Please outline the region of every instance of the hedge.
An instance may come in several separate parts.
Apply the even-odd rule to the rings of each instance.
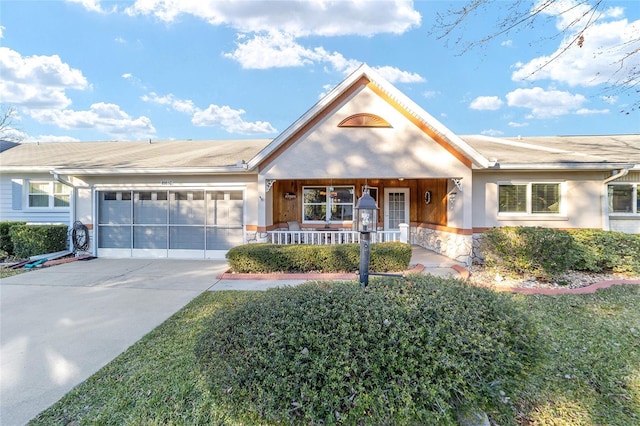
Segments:
[[[488,267],[518,274],[529,274],[546,279],[570,270],[575,270],[595,272],[606,271],[640,273],[640,235],[617,232],[587,229],[573,230],[569,231],[538,227],[502,227],[490,229],[482,235],[480,251]]]
[[[13,226],[21,225],[25,225],[27,223],[25,222],[2,221],[4,222],[0,222],[0,252],[5,252],[9,256],[14,256],[14,245],[11,238],[10,231]]]
[[[13,246],[14,255],[19,258],[27,258],[32,256],[50,253],[64,250],[68,248],[68,229],[66,225],[34,225],[18,224],[10,227],[9,233]]]
[[[230,249],[226,255],[231,271],[239,273],[307,272],[353,272],[359,269],[360,248],[358,244],[322,245],[303,245],[247,244]],[[371,244],[370,255],[370,270],[377,272],[400,271],[408,269],[411,256],[411,245],[397,242]]]

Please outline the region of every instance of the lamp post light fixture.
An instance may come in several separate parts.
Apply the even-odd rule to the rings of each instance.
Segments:
[[[365,187],[363,194],[359,199],[355,207],[355,228],[360,234],[360,252],[359,283],[365,287],[368,285],[370,254],[371,232],[377,232],[377,215],[378,207],[374,199],[370,196],[368,188]]]

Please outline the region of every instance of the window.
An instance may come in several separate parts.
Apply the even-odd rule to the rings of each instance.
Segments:
[[[613,185],[609,185],[608,190],[608,195],[609,209],[610,213],[640,213],[640,184],[615,184]]]
[[[303,202],[304,222],[324,221],[325,222],[340,222],[353,220],[354,194],[354,186],[330,186],[328,187],[322,186],[303,187]]]
[[[31,208],[68,208],[70,204],[70,200],[71,188],[59,182],[29,182],[28,189],[28,206]]]
[[[530,183],[516,184],[507,183],[498,185],[498,200],[499,204],[498,209],[498,213],[521,214],[559,214],[561,205],[561,190],[559,183]]]

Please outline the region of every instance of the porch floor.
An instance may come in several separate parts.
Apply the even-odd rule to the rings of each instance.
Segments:
[[[424,265],[425,268],[450,268],[454,266],[466,267],[463,263],[454,260],[448,257],[422,247],[417,245],[412,245],[412,254],[410,262],[411,265],[420,264]]]

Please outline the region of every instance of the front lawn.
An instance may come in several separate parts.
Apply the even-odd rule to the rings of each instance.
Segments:
[[[503,409],[487,412],[497,424],[548,425],[627,425],[640,423],[640,287],[618,286],[589,295],[551,296],[507,296],[527,313],[538,330],[546,354],[537,369],[521,384],[519,394],[502,394]],[[206,292],[131,347],[125,352],[32,421],[33,425],[72,424],[142,424],[146,425],[191,424],[244,424],[223,407],[215,404],[205,376],[195,354],[199,336],[215,312],[236,306],[249,298],[260,297],[260,293],[238,292]]]

